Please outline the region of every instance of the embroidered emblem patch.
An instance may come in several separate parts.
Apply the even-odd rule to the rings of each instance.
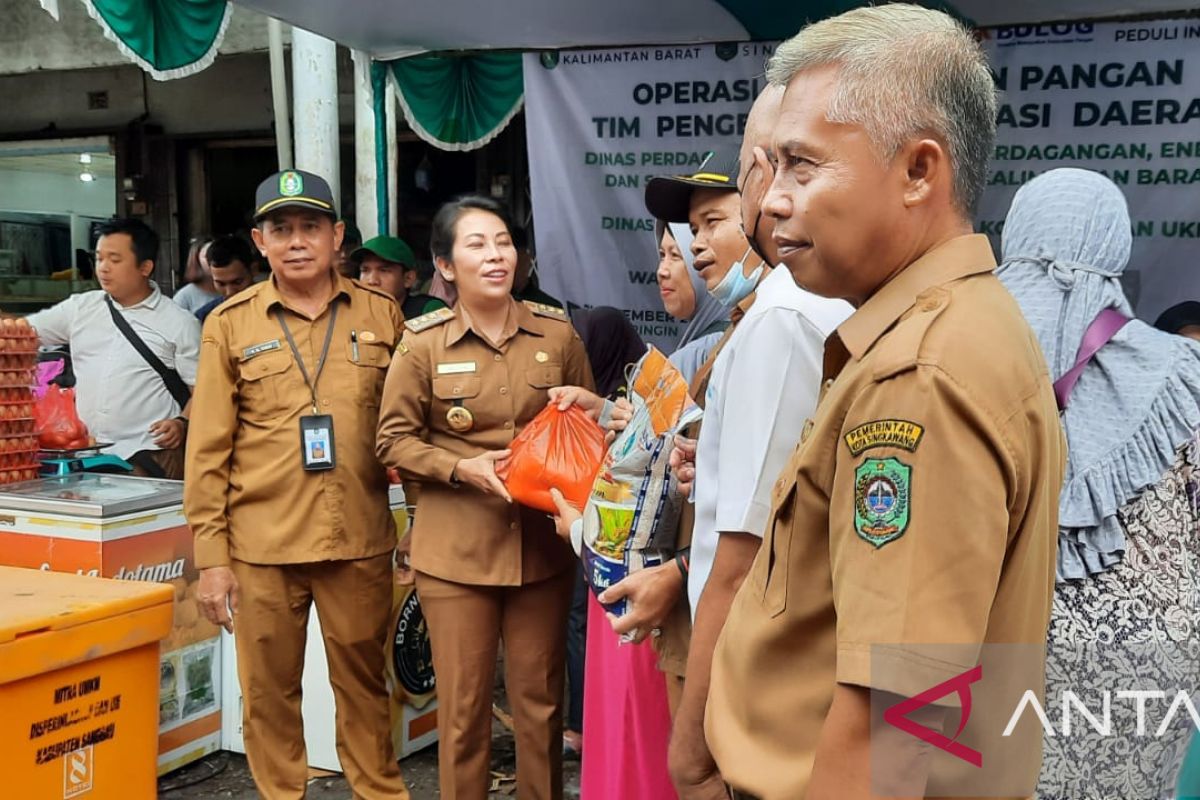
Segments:
[[[844,439],[853,457],[869,449],[877,447],[895,447],[914,452],[925,431],[923,426],[913,422],[895,419],[882,419],[863,424],[845,434]]]
[[[889,542],[899,538],[905,533],[910,521],[912,468],[895,458],[868,459],[858,466],[855,473],[854,512],[855,529],[859,537],[870,543],[878,549]]]
[[[279,182],[279,192],[282,196],[289,197],[300,195],[304,189],[302,176],[293,171],[285,171],[280,175]]]

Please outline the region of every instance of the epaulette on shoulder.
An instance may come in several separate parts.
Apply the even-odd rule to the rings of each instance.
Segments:
[[[409,320],[406,320],[404,324],[406,328],[414,333],[419,333],[437,326],[446,322],[452,319],[456,316],[454,311],[449,308],[441,308],[436,310]]]
[[[261,290],[263,283],[258,283],[225,300],[213,309],[209,314],[213,316],[222,316],[232,309],[248,302],[257,296]]]
[[[538,316],[558,320],[564,322],[569,322],[569,317],[564,309],[546,304],[527,300],[523,301],[526,307],[534,314]]]
[[[919,363],[930,328],[946,309],[950,301],[950,293],[941,288],[934,288],[922,294],[913,312],[902,320],[881,337],[876,347],[874,379],[882,380],[912,368]]]
[[[357,279],[351,278],[351,282],[358,288],[371,293],[385,299],[395,302],[394,296],[376,287],[370,286]]]

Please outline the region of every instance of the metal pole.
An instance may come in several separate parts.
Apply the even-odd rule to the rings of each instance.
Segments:
[[[295,145],[295,167],[317,174],[329,182],[337,209],[341,212],[336,43],[327,39],[294,26],[292,40],[293,103],[296,130]]]
[[[386,94],[386,127],[388,162],[387,188],[388,192],[389,231],[395,235],[399,234],[398,172],[399,152],[398,146],[397,119],[400,112],[394,81],[388,80]]]
[[[365,52],[354,50],[352,54],[354,66],[355,188],[356,223],[365,241],[387,231],[379,231],[378,218],[376,163],[376,127],[370,71],[372,66],[370,56]]]
[[[284,60],[283,39],[283,22],[274,18],[268,18],[270,68],[278,166],[280,171],[292,168],[293,164],[291,125],[288,106],[288,95]]]

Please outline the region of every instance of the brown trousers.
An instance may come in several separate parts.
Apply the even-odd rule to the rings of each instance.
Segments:
[[[240,602],[234,625],[240,683],[243,695],[243,732],[247,757],[259,794],[267,800],[288,800],[304,798],[308,773],[301,712],[301,683],[310,606],[317,606],[335,700],[337,749],[343,771],[357,800],[406,800],[410,797],[399,772],[391,740],[388,697],[385,682],[385,644],[393,594],[392,553],[365,559],[282,565],[256,565],[234,560],[231,566],[239,584]]]
[[[490,781],[491,712],[495,665],[500,641],[504,643],[506,691],[513,710],[517,748],[517,796],[523,800],[562,800],[562,743],[566,624],[576,571],[567,570],[557,576],[524,586],[483,586],[454,583],[417,572],[416,585],[423,613],[428,623],[437,678],[440,792],[442,800],[487,800]]]

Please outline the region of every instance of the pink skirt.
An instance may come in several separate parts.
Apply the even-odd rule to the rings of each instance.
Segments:
[[[581,800],[674,800],[677,796],[669,777],[667,755],[671,724],[665,679],[657,667],[656,656],[648,640],[638,645],[620,643],[594,594],[589,590],[584,690],[583,757],[581,768]]]

